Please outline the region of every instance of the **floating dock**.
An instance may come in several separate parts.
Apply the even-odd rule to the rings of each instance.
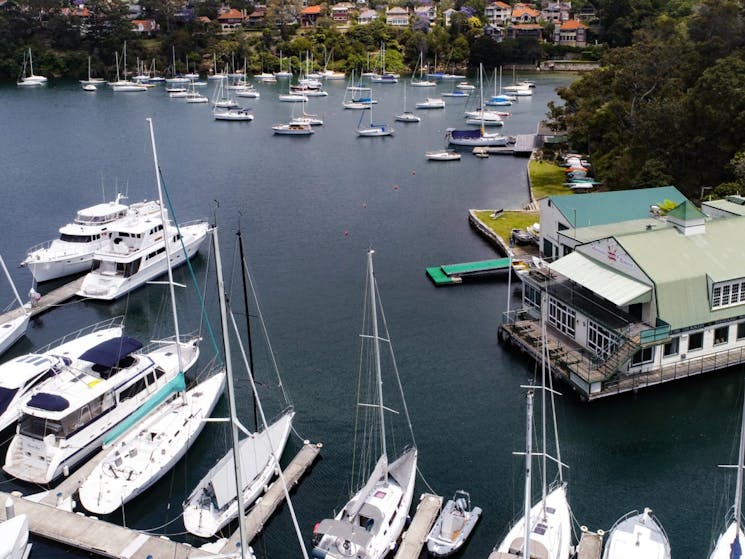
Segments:
[[[4,502],[12,501],[15,515],[25,514],[28,518],[30,531],[36,535],[95,554],[115,559],[151,559],[155,558],[184,559],[195,558],[208,559],[214,555],[208,551],[173,541],[163,536],[150,535],[120,526],[78,513],[74,513],[36,502],[11,494],[0,492],[0,498]],[[6,507],[1,507],[0,512],[0,519],[6,520]]]
[[[407,531],[404,533],[402,541],[396,554],[394,559],[417,559],[420,555],[422,548],[433,525],[441,509],[443,497],[427,493],[423,493],[421,497],[414,517]]]
[[[32,305],[27,303],[24,308],[18,307],[10,311],[0,315],[0,325],[4,323],[20,316],[24,313],[24,309],[32,317],[47,311],[65,301],[75,296],[76,293],[80,288],[85,277],[84,275],[66,284],[43,295],[36,304]]]
[[[431,267],[426,269],[426,273],[436,286],[452,285],[462,283],[464,277],[509,271],[511,267],[511,258],[496,259],[464,263]]]
[[[507,146],[480,146],[474,147],[472,151],[474,155],[481,157],[488,157],[488,155],[508,155],[523,156],[527,157],[531,155],[536,146],[536,134],[523,134],[515,136],[515,143]]]
[[[244,520],[245,536],[249,544],[263,528],[265,524],[285,498],[282,480],[278,478],[258,500]],[[291,462],[283,471],[283,476],[288,489],[290,491],[315,460],[320,452],[322,445],[305,442],[302,448]],[[239,530],[236,530],[223,547],[220,553],[227,554],[235,551],[240,540]]]
[[[600,530],[593,532],[587,530],[587,527],[583,526],[581,528],[582,534],[577,549],[577,559],[600,559],[604,532]]]

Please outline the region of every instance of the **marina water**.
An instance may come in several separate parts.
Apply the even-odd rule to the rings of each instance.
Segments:
[[[467,208],[519,208],[528,202],[526,160],[502,155],[479,160],[465,151],[459,163],[426,162],[424,151],[443,147],[446,127],[463,126],[464,100],[448,100],[444,111],[419,111],[421,124],[393,123],[393,116],[403,110],[403,84],[374,87],[373,120],[395,126],[394,138],[357,138],[355,133],[361,114],[341,108],[346,83],[327,83],[328,97],[311,99],[305,110],[322,116],[326,123],[310,138],[274,137],[270,126],[301,112],[300,106],[276,101],[287,84],[260,85],[261,98],[243,100],[256,114],[252,123],[214,122],[207,105],[189,105],[157,88],[146,93],[115,94],[106,89],[86,94],[72,81],[32,90],[0,86],[0,157],[2,161],[2,255],[8,263],[21,262],[28,247],[56,236],[56,230],[79,210],[125,190],[132,202],[157,196],[145,117],[152,117],[164,181],[179,222],[206,216],[218,224],[235,310],[240,312],[239,272],[235,264],[235,233],[240,223],[247,246],[247,256],[284,384],[298,413],[285,461],[302,445],[300,437],[323,443],[322,457],[293,493],[293,502],[308,546],[313,524],[344,504],[349,474],[366,249],[376,249],[376,273],[419,449],[419,468],[433,490],[447,498],[457,489],[466,489],[485,513],[461,556],[483,559],[522,510],[523,460],[511,454],[524,448],[524,385],[532,379],[535,365],[497,345],[496,328],[507,303],[508,285],[500,279],[438,290],[425,278],[425,266],[494,258],[494,251],[467,226]],[[569,499],[578,523],[606,531],[627,510],[651,506],[667,529],[676,558],[706,557],[733,499],[734,474],[716,465],[735,461],[743,370],[737,369],[585,405],[560,384],[559,423],[563,459],[569,466]],[[163,286],[150,285],[113,304],[72,301],[33,320],[27,335],[8,355],[26,353],[71,331],[117,314],[126,314],[127,332],[146,341],[169,332]],[[112,520],[188,541],[179,518],[182,500],[227,446],[224,425],[209,424],[185,461]],[[534,96],[514,103],[502,132],[507,134],[533,133],[557,87],[569,83],[573,75],[540,74]],[[260,556],[279,558],[300,556],[285,506],[269,523],[256,547]],[[265,406],[277,414],[281,404],[264,349],[258,348],[256,369]],[[179,291],[182,331],[200,327],[197,298],[186,288]],[[249,384],[238,379],[238,406],[247,424],[251,425]],[[57,557],[76,552],[40,542],[34,550],[35,557]],[[201,286],[211,267],[207,250],[193,262]],[[427,88],[407,88],[407,108],[435,93]],[[13,268],[12,273],[22,294],[32,285],[28,270]],[[206,288],[208,314],[218,323],[215,291],[211,279]],[[6,480],[2,490],[36,490]],[[177,282],[190,283],[186,268],[176,271]],[[205,338],[202,361],[213,354]],[[415,495],[429,489],[420,479]],[[442,83],[436,92],[450,91],[452,84]],[[216,415],[227,414],[224,401]],[[3,302],[11,301],[4,284]]]

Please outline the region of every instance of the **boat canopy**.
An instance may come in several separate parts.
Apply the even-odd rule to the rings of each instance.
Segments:
[[[455,139],[476,139],[481,137],[481,129],[470,129],[468,130],[451,130],[451,137]]]
[[[68,400],[59,395],[40,392],[33,395],[28,401],[27,406],[43,410],[58,412],[67,409],[70,405]]]
[[[142,343],[138,340],[126,336],[122,336],[107,340],[99,344],[88,350],[80,356],[80,359],[105,367],[110,368],[114,367],[121,359],[142,348]]]

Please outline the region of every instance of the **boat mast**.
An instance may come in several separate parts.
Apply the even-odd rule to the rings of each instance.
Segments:
[[[744,398],[743,407],[740,442],[738,457],[738,470],[736,480],[736,488],[734,508],[734,521],[737,525],[736,538],[739,537],[741,526],[742,491],[743,481],[743,469],[745,466],[745,400]]]
[[[31,49],[29,46],[29,56],[30,74],[32,76],[34,76],[33,68],[33,64],[32,57]]]
[[[239,447],[239,441],[233,379],[227,316],[227,307],[225,297],[224,279],[223,278],[217,227],[214,227],[213,234],[215,248],[216,270],[223,337],[229,406],[232,441],[232,449],[235,472],[236,493],[238,508],[238,518],[240,541],[240,549],[241,559],[248,559],[243,517],[244,513],[243,488]]]
[[[246,276],[246,266],[243,239],[240,227],[237,232],[241,263],[241,269],[244,303],[244,310],[246,318],[246,333],[249,363],[249,372],[253,385],[255,381],[252,338],[250,324],[250,315]],[[254,390],[253,396],[254,404],[254,430],[259,431],[257,394]]]
[[[24,304],[20,297],[15,285],[10,275],[3,258],[0,255],[0,263],[11,287],[16,298],[19,304],[26,314],[26,311]]]
[[[546,512],[547,480],[547,456],[546,415],[547,410],[546,405],[546,395],[547,389],[546,368],[548,357],[548,351],[546,346],[547,338],[546,330],[547,310],[547,302],[545,296],[542,303],[541,338],[542,345],[541,354],[541,383],[542,389],[541,393],[542,415],[541,419],[542,423],[541,429],[542,443],[542,453],[541,457],[542,461],[542,512],[544,519]]]
[[[166,258],[168,263],[167,267],[169,288],[173,318],[176,343],[176,350],[179,373],[183,373],[183,365],[181,351],[179,325],[175,299],[175,293],[172,270],[168,226],[164,204],[161,179],[156,146],[152,118],[147,118],[149,129],[153,153],[153,158],[160,208],[160,215],[162,223]],[[126,52],[126,42],[125,44],[125,54]],[[185,397],[182,391],[182,397]]]
[[[388,478],[387,458],[383,398],[380,350],[379,345],[379,337],[377,313],[376,288],[372,259],[375,250],[368,250],[368,278],[370,293],[371,315],[373,331],[375,363],[378,388],[378,402],[380,418],[381,440],[381,445],[382,455],[386,457],[386,466],[384,474],[386,483]]]
[[[525,488],[524,499],[524,534],[523,557],[530,558],[530,544],[531,522],[530,518],[532,485],[531,487],[532,473],[532,426],[533,404],[533,392],[531,388],[527,394],[526,442]]]

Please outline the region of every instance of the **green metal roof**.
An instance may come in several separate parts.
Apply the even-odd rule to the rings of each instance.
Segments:
[[[577,196],[551,196],[548,201],[561,212],[569,223],[579,228],[583,227],[603,225],[648,217],[650,212],[650,206],[662,204],[665,200],[670,200],[676,204],[681,204],[688,199],[673,186],[620,191],[599,192]]]
[[[692,203],[690,201],[686,200],[667,213],[668,217],[675,218],[682,221],[700,220],[705,219],[705,215]]]
[[[685,236],[675,228],[669,228],[619,236],[614,238],[655,284],[659,317],[668,322],[673,329],[712,322],[745,315],[745,304],[713,311],[709,307],[708,276],[714,282],[745,278],[745,246],[741,241],[745,236],[745,217],[734,217],[707,221],[704,233]]]

